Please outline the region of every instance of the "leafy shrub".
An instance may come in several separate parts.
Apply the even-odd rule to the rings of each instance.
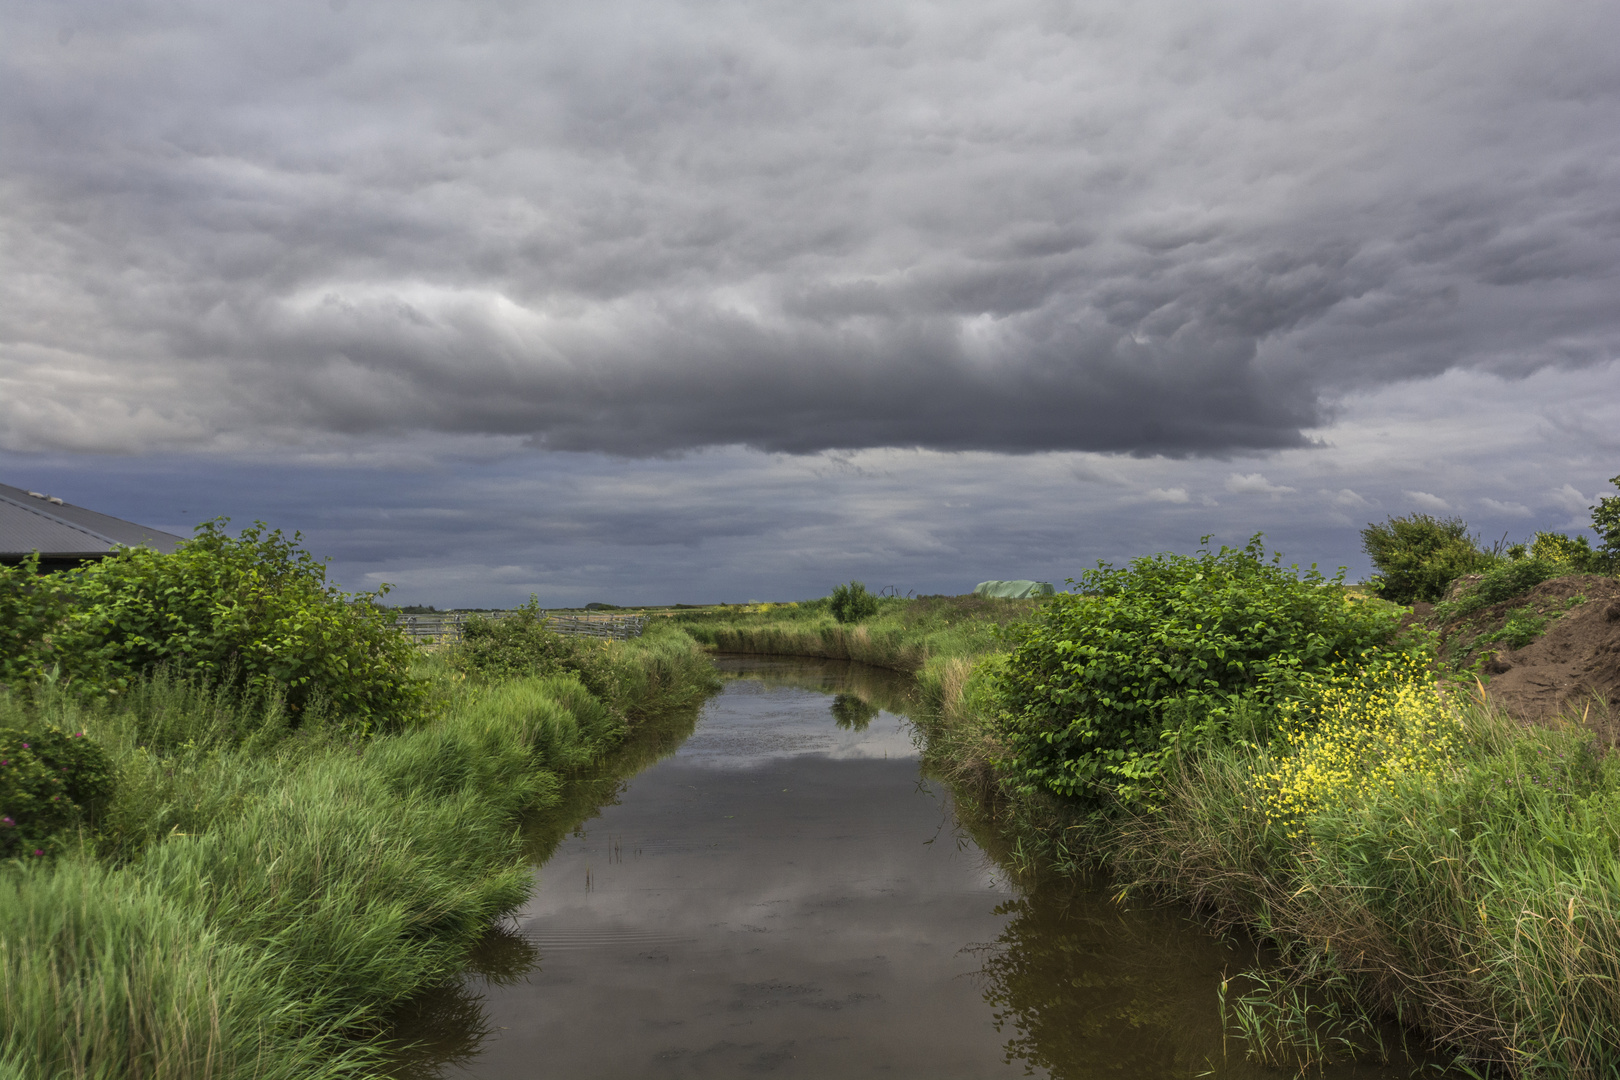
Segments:
[[[53,837],[73,826],[100,807],[113,794],[114,770],[102,748],[82,733],[69,734],[53,728],[37,729],[0,728],[0,858],[44,853]]]
[[[181,677],[198,677],[259,693],[282,694],[293,715],[320,701],[362,730],[415,717],[423,699],[422,688],[408,675],[412,648],[393,624],[393,614],[375,603],[375,594],[345,594],[325,582],[325,567],[279,531],[257,523],[232,539],[221,520],[206,523],[172,555],[131,547],[79,572],[64,586],[73,604],[44,657],[90,692],[119,692],[134,678],[165,668]]]
[[[1369,524],[1361,533],[1363,548],[1378,571],[1371,583],[1380,598],[1403,604],[1441,599],[1451,582],[1465,574],[1486,570],[1494,561],[1493,556],[1479,550],[1461,518],[1438,519],[1426,514],[1415,514],[1405,517],[1392,517],[1382,525]]]
[[[575,651],[573,642],[548,627],[535,599],[531,598],[528,604],[502,617],[491,617],[479,614],[469,615],[463,625],[461,642],[453,652],[453,662],[461,670],[498,679],[555,673],[563,670]]]
[[[459,670],[493,679],[551,675],[573,672],[593,695],[611,700],[614,681],[608,658],[579,640],[551,631],[533,596],[527,604],[501,617],[470,615],[462,627],[462,641],[452,653],[452,662]]]
[[[1500,642],[1513,649],[1523,648],[1545,631],[1549,619],[1537,613],[1532,605],[1526,605],[1511,610],[1502,628],[1481,640],[1481,644],[1496,642]]]
[[[58,576],[39,574],[37,552],[18,566],[0,566],[0,684],[7,685],[24,682],[43,674],[42,662],[46,637],[60,622],[67,609]]]
[[[837,585],[827,599],[828,610],[840,624],[858,623],[874,616],[878,611],[878,599],[868,592],[864,584],[858,581],[852,581],[846,585]]]
[[[1461,592],[1460,596],[1436,606],[1435,615],[1443,619],[1456,618],[1521,595],[1543,582],[1568,571],[1567,567],[1549,559],[1533,556],[1500,564],[1485,572],[1477,582]]]
[[[1594,551],[1585,536],[1572,537],[1559,533],[1542,531],[1537,533],[1527,553],[1530,558],[1542,560],[1554,564],[1558,575],[1593,572],[1598,569],[1602,561],[1600,554]]]
[[[1122,570],[1103,565],[1082,575],[1076,591],[1049,599],[1033,622],[1010,630],[1014,648],[999,681],[999,723],[1012,755],[1001,763],[1023,789],[1094,800],[1111,792],[1128,800],[1155,786],[1165,756],[1183,738],[1223,739],[1239,719],[1250,725],[1255,705],[1275,701],[1299,676],[1376,649],[1391,638],[1400,617],[1394,608],[1350,600],[1342,589],[1342,570],[1333,579],[1264,561],[1260,536],[1241,549],[1200,550],[1195,558],[1166,553],[1138,559]]]

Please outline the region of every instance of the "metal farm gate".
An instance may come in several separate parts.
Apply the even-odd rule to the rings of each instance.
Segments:
[[[547,628],[561,634],[617,640],[626,640],[641,636],[648,616],[638,614],[628,615],[592,612],[551,613],[542,611],[540,615]],[[405,635],[418,645],[436,645],[460,642],[465,621],[474,614],[487,618],[502,618],[512,614],[508,612],[467,613],[447,612],[400,616],[396,623]]]

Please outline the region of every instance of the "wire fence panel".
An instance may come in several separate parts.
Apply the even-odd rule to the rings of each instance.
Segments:
[[[623,615],[608,613],[550,613],[542,611],[540,615],[548,629],[565,635],[594,637],[615,640],[627,640],[641,636],[644,631],[647,619],[646,615]],[[413,643],[419,645],[441,645],[462,641],[464,623],[475,613],[448,612],[428,614],[399,616],[395,623]],[[498,619],[509,616],[511,612],[476,613],[481,617]]]

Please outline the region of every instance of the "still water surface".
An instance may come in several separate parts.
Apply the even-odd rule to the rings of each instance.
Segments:
[[[534,1078],[926,1077],[931,1078],[1277,1076],[1244,1063],[1236,1045],[1224,1059],[1215,992],[1222,972],[1244,968],[1249,958],[1239,945],[1216,941],[1175,911],[1122,909],[1100,893],[1053,887],[1017,888],[956,820],[947,789],[922,774],[909,723],[901,716],[910,680],[835,661],[723,657],[724,690],[704,707],[689,738],[670,737],[663,758],[599,796],[607,801],[565,839],[537,840],[537,890],[497,936],[466,984],[421,1005],[421,1032],[439,1047],[412,1071],[495,1080]],[[1364,1066],[1327,1074],[1360,1079],[1407,1074]]]

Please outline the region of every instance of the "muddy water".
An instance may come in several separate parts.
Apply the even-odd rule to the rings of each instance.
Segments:
[[[647,757],[663,759],[597,794],[605,804],[564,839],[537,837],[537,890],[489,944],[465,984],[421,1003],[402,1026],[428,1045],[409,1073],[487,1078],[779,1077],[1164,1077],[1273,1075],[1223,1053],[1215,990],[1223,971],[1240,969],[1249,958],[1172,912],[1123,910],[1101,894],[1017,889],[956,822],[947,791],[921,774],[910,727],[900,714],[910,681],[848,664],[739,657],[718,661],[728,681],[682,742],[679,731]],[[1362,1068],[1328,1075],[1364,1077],[1405,1075],[1406,1071]]]

